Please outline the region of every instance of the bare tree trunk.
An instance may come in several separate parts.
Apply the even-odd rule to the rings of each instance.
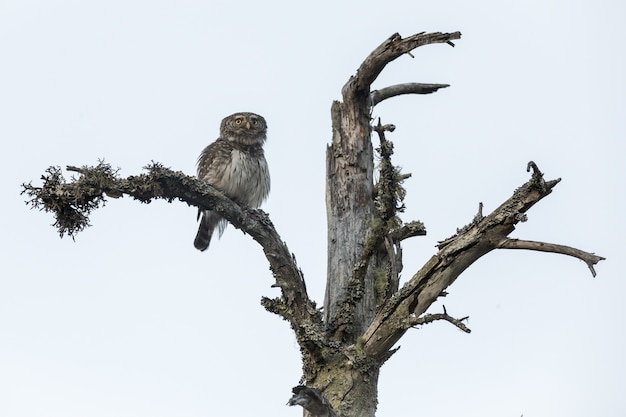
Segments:
[[[333,138],[332,143],[327,149],[327,180],[326,191],[328,238],[328,266],[326,293],[324,303],[324,321],[345,342],[354,343],[357,335],[362,333],[375,315],[375,302],[371,269],[366,274],[358,293],[348,292],[349,281],[353,274],[353,270],[364,249],[367,234],[375,218],[375,210],[373,196],[373,149],[370,138],[371,134],[370,122],[365,103],[357,108],[347,106],[340,102],[334,102],[331,111],[332,116]],[[352,297],[353,311],[340,310],[347,297]]]

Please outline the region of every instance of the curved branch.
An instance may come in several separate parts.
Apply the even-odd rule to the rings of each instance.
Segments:
[[[422,32],[403,39],[398,33],[394,34],[370,53],[370,54],[363,62],[359,68],[356,75],[352,77],[344,87],[342,92],[345,101],[358,97],[365,97],[369,95],[371,85],[387,64],[401,56],[409,53],[413,50],[421,46],[437,43],[446,43],[451,44],[452,40],[460,39],[461,32],[447,33],[436,32],[432,33],[426,33]]]
[[[315,352],[310,332],[318,333],[320,341],[323,332],[321,315],[307,294],[303,276],[287,246],[275,229],[268,215],[261,210],[250,210],[244,209],[205,182],[179,172],[175,172],[157,163],[148,165],[146,174],[119,179],[115,170],[101,161],[97,167],[68,167],[68,170],[80,173],[79,177],[66,182],[59,167],[50,167],[42,178],[43,184],[40,188],[24,183],[22,193],[28,195],[31,207],[54,213],[56,220],[55,224],[61,235],[68,234],[72,237],[89,225],[89,213],[106,202],[105,196],[117,198],[125,194],[144,203],[163,198],[169,202],[180,200],[192,206],[216,211],[235,227],[248,234],[261,245],[276,281],[273,286],[280,287],[282,293],[281,302],[273,304],[271,310],[289,321],[300,341],[301,329],[306,327],[308,334],[303,344]]]
[[[402,83],[404,84],[399,84],[372,91],[370,95],[370,104],[372,107],[389,98],[406,94],[430,94],[440,89],[449,87],[449,84],[435,84],[413,83]]]
[[[571,256],[579,259],[585,262],[590,270],[594,278],[596,275],[594,265],[606,258],[574,248],[567,246],[556,244],[534,241],[506,238],[499,243],[497,247],[504,249],[522,249],[555,253]]]

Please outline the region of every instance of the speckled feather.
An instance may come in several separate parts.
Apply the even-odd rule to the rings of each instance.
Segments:
[[[220,128],[220,137],[202,151],[198,160],[197,176],[221,191],[232,200],[241,205],[250,208],[258,208],[266,198],[270,189],[270,175],[262,146],[266,139],[267,126],[264,118],[253,113],[236,113],[223,119]],[[201,222],[193,245],[199,250],[203,251],[208,248],[213,232],[217,226],[220,237],[228,223],[216,213],[209,210],[200,210]]]

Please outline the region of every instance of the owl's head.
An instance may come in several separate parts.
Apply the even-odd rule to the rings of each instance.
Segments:
[[[222,120],[220,130],[220,136],[225,139],[247,145],[259,144],[263,144],[266,139],[267,124],[264,118],[260,115],[248,112],[239,112],[226,117]]]

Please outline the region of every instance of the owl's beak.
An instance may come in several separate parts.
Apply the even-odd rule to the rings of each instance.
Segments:
[[[250,129],[251,126],[249,121],[248,123],[247,121],[246,125],[246,129]]]

